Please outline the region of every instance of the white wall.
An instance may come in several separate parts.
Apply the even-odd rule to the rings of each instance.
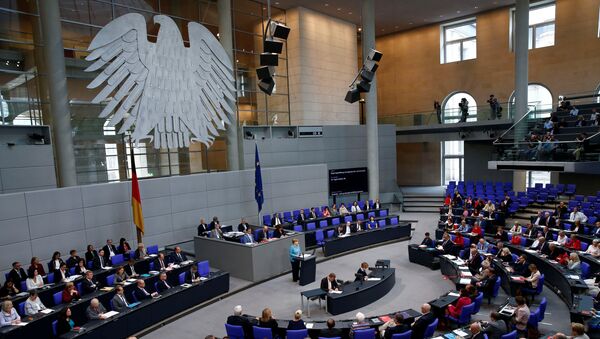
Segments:
[[[135,235],[135,227],[132,223],[130,199],[130,182],[121,182],[0,195],[0,271],[9,270],[12,261],[20,261],[27,267],[32,256],[39,256],[44,263],[48,261],[53,251],[58,250],[66,257],[70,249],[77,249],[82,255],[88,243],[98,248],[110,237],[116,243],[121,236],[127,238],[133,246]],[[140,187],[145,223],[144,242],[149,245],[156,244],[163,246],[192,239],[201,216],[208,220],[217,215],[222,223],[237,225],[241,217],[247,217],[250,222],[257,222],[257,207],[254,198],[254,170],[240,171],[190,175],[140,180]],[[295,209],[301,207],[320,206],[327,203],[327,167],[323,164],[290,167],[268,168],[262,171],[265,200],[262,213]]]

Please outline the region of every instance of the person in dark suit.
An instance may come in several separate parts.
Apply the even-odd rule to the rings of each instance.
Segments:
[[[342,337],[342,333],[341,329],[335,328],[336,323],[334,319],[330,318],[326,321],[327,328],[320,331],[319,336],[321,338],[333,338]]]
[[[504,242],[508,242],[508,234],[501,225],[498,228],[497,226],[497,231],[494,236],[494,239]]]
[[[12,269],[9,273],[8,276],[8,280],[12,280],[17,286],[21,286],[18,284],[22,281],[25,281],[28,277],[20,262],[13,262],[12,265]]]
[[[77,251],[74,249],[73,248],[70,252],[70,256],[67,260],[66,263],[69,268],[77,266],[78,262],[79,262],[80,258],[77,254]]]
[[[470,255],[468,260],[467,261],[469,269],[474,276],[478,272],[482,262],[481,256],[476,248],[471,248],[470,251]]]
[[[528,277],[531,273],[529,270],[529,264],[526,259],[526,255],[522,254],[513,265],[513,269],[515,273],[515,274],[520,275],[526,277]]]
[[[537,235],[537,231],[533,226],[531,223],[528,223],[525,230],[523,232],[523,236],[527,238],[535,238]]]
[[[310,209],[309,218],[312,219],[316,219],[317,217],[317,215],[314,207],[311,207]]]
[[[553,237],[552,233],[553,234],[551,230],[549,230],[548,226],[544,226],[543,228],[542,235],[546,240],[550,241],[554,238]]]
[[[55,272],[55,276],[54,281],[57,282],[66,282],[68,277],[70,276],[69,270],[68,269],[65,263],[62,263],[59,270]]]
[[[86,266],[85,260],[84,259],[80,259],[76,267],[75,268],[75,274],[84,276],[83,275],[89,270]]]
[[[449,234],[448,233],[444,233],[442,237],[442,241],[440,245],[438,246],[438,250],[443,252],[445,254],[453,254],[455,245],[452,241]]]
[[[131,247],[125,238],[121,237],[119,241],[119,246],[117,246],[117,251],[121,254],[129,253],[131,251]]]
[[[57,272],[60,268],[63,263],[64,265],[64,262],[61,257],[61,253],[59,251],[55,251],[52,256],[52,258],[48,265],[49,270],[48,273]]]
[[[244,232],[250,227],[245,218],[242,218],[240,224],[238,226],[238,231],[240,232]]]
[[[197,265],[192,265],[190,268],[190,270],[186,272],[185,277],[185,282],[189,284],[200,282],[200,274],[199,276]]]
[[[368,276],[367,270],[369,267],[368,263],[364,262],[362,262],[360,267],[357,271],[355,275],[355,281],[365,280],[369,277]]]
[[[422,316],[413,323],[411,327],[412,331],[411,339],[420,339],[424,338],[424,335],[427,328],[437,317],[431,312],[431,307],[428,303],[421,305],[421,310]]]
[[[84,295],[93,293],[93,292],[97,291],[99,287],[97,282],[94,278],[94,276],[93,271],[89,270],[86,273],[85,278],[81,283],[82,294]]]
[[[243,328],[246,338],[253,338],[253,332],[252,328],[253,324],[250,320],[242,315],[242,305],[238,305],[233,308],[234,314],[228,317],[226,323],[230,325],[239,326]]]
[[[548,247],[548,251],[547,258],[550,260],[556,260],[559,255],[561,254],[561,252],[554,243],[550,243]]]
[[[284,229],[283,229],[281,225],[277,225],[276,227],[275,225],[275,229],[273,234],[273,238],[280,238],[286,235],[286,233]]]
[[[279,214],[280,213],[273,213],[271,220],[271,226],[275,227],[274,226],[282,224],[282,219]]]
[[[125,271],[129,277],[134,278],[138,276],[138,272],[136,272],[135,265],[135,260],[132,258],[131,257],[128,261],[127,265],[125,265]]]
[[[150,293],[145,289],[145,281],[141,279],[137,279],[137,285],[133,292],[133,296],[134,295],[136,300],[139,301],[152,298],[154,296],[159,295],[156,292]]]
[[[471,339],[481,339],[485,338],[481,328],[481,326],[479,322],[474,322],[470,325],[470,329],[471,335],[472,333]]]
[[[556,224],[556,218],[548,212],[546,212],[545,215],[546,219],[545,224],[550,228],[555,228]]]
[[[381,204],[379,200],[380,199],[376,199],[372,206],[372,209],[379,210],[381,208]]]
[[[158,271],[163,271],[167,269],[168,265],[168,264],[165,258],[164,253],[160,252],[162,253],[159,253],[154,263],[154,269]]]
[[[336,276],[335,273],[329,273],[329,275],[321,280],[320,288],[325,291],[329,292],[330,291],[338,291],[338,284],[336,280]]]
[[[384,338],[387,339],[391,339],[394,334],[400,334],[408,331],[412,328],[407,324],[404,323],[404,318],[402,314],[398,312],[394,316],[394,326],[388,327],[385,331]]]
[[[218,224],[220,227],[220,223],[217,216],[214,216],[212,219],[211,223],[209,225],[209,230],[211,230],[215,229],[216,225]]]
[[[484,276],[482,280],[476,283],[479,289],[483,292],[485,296],[491,296],[493,293],[494,286],[497,278],[494,269],[490,267],[490,268],[484,270]]]
[[[171,256],[173,261],[175,264],[179,264],[182,262],[187,261],[187,256],[184,254],[179,246],[174,247],[174,251]]]
[[[159,280],[156,285],[157,292],[160,293],[167,290],[171,288],[172,287],[168,284],[167,277],[166,273],[162,272],[159,276]]]
[[[204,218],[200,218],[200,223],[197,227],[197,235],[200,236],[206,236],[209,230],[208,226],[205,222]]]
[[[116,246],[112,244],[112,239],[107,239],[106,244],[103,248],[104,252],[105,258],[110,260],[114,255],[118,254]]]
[[[87,250],[85,254],[86,262],[93,261],[98,255],[97,251],[94,248],[91,244],[87,246]]]
[[[301,209],[299,214],[297,218],[297,222],[300,223],[305,222],[307,218],[305,214],[304,215],[304,210]]]
[[[506,334],[508,331],[508,329],[505,321],[501,319],[499,312],[492,311],[490,315],[490,322],[483,322],[483,332],[488,335],[488,339],[501,339],[502,335]]]
[[[435,242],[430,237],[430,233],[428,232],[426,232],[423,240],[421,243],[421,245],[425,245],[428,248],[434,248],[435,246]]]
[[[103,248],[99,250],[98,255],[93,261],[93,269],[98,270],[98,269],[102,269],[105,267],[110,267],[110,259],[106,259]]]
[[[115,288],[116,293],[115,294],[110,303],[111,303],[112,310],[117,312],[121,312],[125,311],[128,307],[129,304],[126,299],[124,294],[124,290],[122,286],[118,284]]]
[[[278,338],[278,333],[279,329],[277,321],[272,317],[272,312],[270,308],[264,308],[261,316],[258,320],[258,326],[263,328],[267,328],[271,329],[272,334],[272,338]]]
[[[294,314],[294,319],[290,320],[288,323],[287,330],[299,330],[306,329],[306,327],[305,323],[302,318],[302,310],[296,310]]]
[[[69,307],[66,307],[60,311],[57,321],[56,330],[56,334],[60,336],[60,335],[68,333],[75,327],[75,323],[71,317],[71,311]]]
[[[269,240],[267,239],[270,239],[268,226],[263,226],[263,228],[258,234],[257,242],[265,242]]]

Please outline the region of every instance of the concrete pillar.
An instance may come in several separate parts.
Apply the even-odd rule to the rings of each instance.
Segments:
[[[59,8],[58,1],[40,1],[38,5],[44,42],[44,50],[46,70],[48,74],[49,90],[49,97],[51,113],[51,119],[50,124],[53,130],[53,136],[54,148],[58,170],[58,182],[60,187],[75,186],[77,182],[71,123],[71,116],[69,107],[66,74]]]
[[[369,189],[369,199],[375,199],[379,198],[379,161],[377,107],[377,79],[375,75],[371,84],[370,92],[365,95],[364,113],[366,118],[367,138],[368,175]],[[375,48],[375,29],[374,6],[374,0],[363,0],[362,7],[362,52],[363,60],[367,56],[371,48]]]
[[[527,113],[528,107],[528,50],[529,28],[529,0],[517,0],[515,14],[515,30],[513,35],[514,39],[515,67],[515,100],[514,119],[517,120]],[[526,124],[522,123],[515,128],[515,141],[520,142],[526,134]]]
[[[233,54],[233,38],[232,21],[231,0],[217,0],[218,11],[219,38],[222,45],[230,59],[235,71],[235,62]],[[237,113],[231,118],[231,124],[226,131],[227,155],[228,166],[229,170],[240,170],[240,164],[243,160],[240,157],[240,148],[238,133],[239,128],[238,124]]]
[[[526,179],[527,171],[515,170],[513,173],[513,191],[518,192],[522,192],[526,191]]]

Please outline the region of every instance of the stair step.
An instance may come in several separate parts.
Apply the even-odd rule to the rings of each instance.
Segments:
[[[415,206],[417,207],[404,206],[404,209],[403,207],[404,212],[412,212],[431,213],[439,213],[439,207],[433,207]]]

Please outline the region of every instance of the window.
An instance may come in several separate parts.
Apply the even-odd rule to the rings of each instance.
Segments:
[[[533,49],[554,46],[555,38],[555,13],[556,6],[553,2],[549,4],[537,5],[535,7],[531,6],[529,13],[529,28],[528,43],[529,49]],[[514,50],[515,15],[515,11],[513,8],[512,13],[512,24],[511,39],[513,48]]]
[[[451,181],[460,181],[464,179],[464,141],[441,141],[442,155],[442,184],[447,185]]]
[[[468,103],[468,113],[467,122],[472,122],[477,121],[477,105],[475,99],[469,94],[465,92],[455,92],[450,95],[444,100],[442,108],[443,123],[454,123],[459,122],[462,114],[459,104],[464,97]]]
[[[475,59],[477,55],[476,50],[476,21],[474,20],[463,21],[459,23],[454,23],[447,25],[443,25],[441,28],[441,42],[442,40],[440,64],[448,63],[472,59]]]
[[[541,184],[545,185],[551,183],[551,172],[541,171],[527,171],[526,176],[526,187],[534,187],[536,183],[537,184]]]
[[[549,117],[552,111],[553,105],[553,98],[551,93],[548,88],[543,85],[539,84],[529,84],[528,89],[528,104],[529,108],[535,110],[535,114],[530,117],[535,118],[540,118]],[[511,104],[510,107],[514,106],[515,100],[515,93],[513,92],[510,100]]]

